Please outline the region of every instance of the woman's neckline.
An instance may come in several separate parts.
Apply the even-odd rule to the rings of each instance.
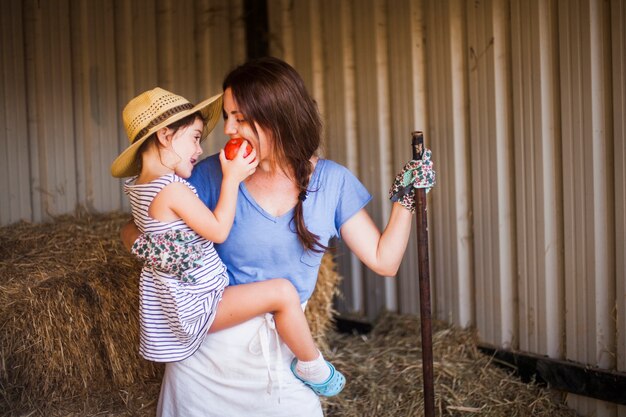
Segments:
[[[240,187],[245,197],[263,216],[272,221],[277,222],[282,219],[287,218],[290,222],[294,209],[295,209],[295,205],[288,210],[281,214],[277,216],[270,213],[260,205],[252,195],[247,186],[245,182],[241,182]],[[325,160],[321,158],[317,158],[309,183],[309,187],[314,184],[318,183],[319,174],[325,161]]]

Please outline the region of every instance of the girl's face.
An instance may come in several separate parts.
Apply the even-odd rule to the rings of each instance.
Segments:
[[[245,115],[239,111],[237,104],[233,98],[231,89],[227,88],[224,92],[223,99],[224,133],[232,138],[242,138],[248,141],[256,151],[260,162],[267,161],[269,157],[271,143],[268,136],[262,128],[257,123],[256,127],[258,134],[258,138],[255,134],[250,124],[246,119]]]
[[[200,143],[202,136],[204,125],[202,119],[196,118],[194,122],[190,125],[179,128],[173,135],[171,145],[174,152],[181,159],[174,165],[174,172],[179,176],[183,178],[190,178],[193,167],[198,160],[203,151]],[[170,129],[169,134],[172,134]]]

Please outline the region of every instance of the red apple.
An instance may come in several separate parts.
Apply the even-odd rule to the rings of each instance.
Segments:
[[[244,141],[246,142],[246,148],[244,156],[248,156],[252,150],[251,145],[246,141],[242,138],[233,138],[228,141],[224,147],[225,155],[227,159],[232,160],[236,156],[238,151],[240,147]]]

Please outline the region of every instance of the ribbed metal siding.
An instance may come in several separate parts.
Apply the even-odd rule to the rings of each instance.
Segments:
[[[357,174],[376,197],[367,209],[382,228],[389,210],[385,195],[393,175],[409,156],[408,141],[411,129],[423,129],[435,157],[439,183],[429,198],[434,311],[437,317],[461,325],[476,325],[482,341],[606,368],[625,370],[625,229],[626,197],[624,120],[625,15],[623,2],[594,0],[387,1],[271,1],[273,53],[290,61],[301,72],[324,111],[327,126],[326,155],[345,164]],[[342,311],[375,316],[381,308],[416,313],[418,305],[415,247],[412,240],[395,284],[368,272],[352,256],[340,250],[340,271],[344,275]],[[570,395],[569,403],[583,414],[624,416],[624,407]],[[323,66],[322,88],[316,75],[308,61],[315,56]],[[320,39],[312,28],[317,26],[316,10],[321,18]]]
[[[433,219],[430,236],[433,255],[431,278],[435,289],[434,308],[435,317],[464,326],[474,324],[475,306],[473,268],[474,241],[472,233],[471,159],[470,155],[467,74],[467,62],[466,25],[464,4],[460,2],[433,2],[424,3],[426,17],[425,21],[427,78],[427,102],[430,128],[427,132],[436,167],[438,182],[429,210]]]
[[[500,345],[510,344],[517,331],[515,303],[515,242],[514,231],[515,227],[513,205],[514,172],[511,101],[510,62],[510,44],[507,20],[509,12],[508,2],[495,0],[469,4],[467,8],[467,46],[468,54],[467,69],[469,89],[468,95],[472,205],[474,237],[474,268],[476,305],[475,320],[484,338]],[[485,299],[490,299],[485,303],[480,301]]]
[[[615,0],[611,2],[612,53],[613,99],[613,123],[614,129],[613,134],[615,141],[613,149],[613,162],[615,170],[615,225],[616,283],[616,302],[617,348],[617,370],[626,371],[626,236],[626,116],[626,63],[626,2]]]
[[[3,225],[16,220],[23,216],[30,219],[32,215],[32,206],[29,198],[32,186],[30,179],[30,151],[28,139],[27,102],[24,41],[24,16],[21,4],[12,2],[3,6],[3,11],[0,15],[0,66],[2,70],[2,76],[0,84],[0,125],[2,129],[0,133],[0,157],[2,161],[0,168],[0,191],[3,195],[0,199],[0,224]]]
[[[0,224],[8,224],[19,220],[44,221],[53,216],[72,212],[79,206],[103,212],[128,208],[127,198],[122,195],[120,182],[110,177],[109,168],[112,161],[128,143],[121,122],[121,110],[127,101],[138,93],[158,85],[196,101],[221,91],[221,80],[229,68],[245,59],[244,27],[242,2],[219,0],[136,1],[108,0],[81,1],[60,0],[56,1],[12,0],[3,6],[1,35],[3,79],[1,100],[3,131],[1,136],[3,152],[1,190],[4,197],[0,201]],[[224,140],[220,125],[204,147],[209,151],[218,149]]]
[[[613,134],[614,140],[613,155],[613,164],[615,171],[614,191],[615,199],[615,274],[616,280],[615,321],[617,329],[616,346],[616,366],[619,371],[626,372],[626,116],[626,64],[626,2],[618,0],[612,0],[611,5],[612,74],[613,80]],[[618,410],[618,417],[626,417],[626,407],[620,406]]]
[[[614,314],[616,302],[615,247],[614,195],[612,191],[614,178],[613,161],[613,117],[624,117],[613,113],[611,98],[612,85],[610,59],[611,50],[610,31],[610,2],[594,1],[559,1],[559,46],[561,106],[563,185],[564,208],[563,212],[566,333],[565,355],[569,359],[610,369],[615,367],[616,331]],[[614,415],[611,407],[572,397],[571,404],[585,414],[595,412],[599,415]]]
[[[519,349],[559,357],[563,352],[563,297],[562,216],[562,195],[560,184],[560,166],[558,157],[560,153],[560,126],[558,116],[558,76],[556,64],[556,3],[549,1],[516,1],[511,4],[512,29],[512,84],[514,117],[513,138],[515,145],[516,199],[517,263],[519,302]]]

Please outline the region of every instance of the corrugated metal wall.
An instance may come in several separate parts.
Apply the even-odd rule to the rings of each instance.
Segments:
[[[245,59],[244,25],[242,1],[210,0],[96,0],[12,1],[4,2],[0,17],[3,78],[0,84],[0,122],[5,127],[1,136],[2,158],[0,213],[0,225],[21,220],[43,221],[55,215],[73,212],[79,204],[92,210],[109,211],[128,207],[127,199],[121,192],[120,182],[109,176],[109,164],[128,143],[121,122],[121,109],[128,100],[137,94],[158,85],[196,101],[221,91],[221,82],[226,70]],[[220,144],[210,141],[208,147],[217,148]]]
[[[626,372],[626,32],[626,4],[621,0],[268,0],[271,54],[285,58],[299,70],[319,104],[326,123],[323,154],[353,169],[375,196],[368,209],[379,225],[384,226],[390,208],[386,195],[393,176],[410,156],[410,131],[424,129],[428,146],[433,149],[439,184],[429,196],[430,241],[434,316],[462,326],[476,326],[483,342]],[[245,56],[242,2],[220,0],[138,1],[8,1],[0,17],[2,81],[0,85],[3,163],[0,181],[0,224],[26,219],[40,221],[83,205],[98,211],[128,209],[119,184],[108,176],[109,163],[126,144],[119,116],[121,107],[133,95],[158,83],[196,101],[219,90],[223,73]],[[382,308],[413,314],[418,312],[416,241],[412,238],[397,280],[374,275],[340,247],[338,254],[344,297],[337,305],[342,312],[375,318]],[[583,415],[626,417],[626,408],[570,395],[569,403]],[[219,148],[222,135],[217,132],[207,151]]]
[[[562,1],[558,4],[560,11],[558,18],[559,60],[561,65],[560,96],[563,208],[565,298],[565,352],[567,358],[584,363],[592,363],[604,368],[616,367],[615,344],[618,331],[614,314],[624,317],[625,311],[616,311],[615,240],[625,238],[623,234],[616,235],[615,221],[614,162],[624,165],[624,161],[613,161],[614,136],[613,131],[613,118],[622,118],[624,114],[614,113],[612,104],[611,25],[610,3],[598,1],[589,3],[581,1],[569,2]],[[581,399],[575,402],[584,414],[599,411],[598,415],[610,415],[609,407],[594,406]],[[624,6],[620,2],[614,1],[613,6]]]
[[[626,217],[625,80],[626,22],[624,1],[566,0],[417,1],[403,0],[306,1],[270,0],[271,53],[285,58],[300,70],[320,104],[326,120],[326,155],[351,167],[376,197],[368,208],[376,221],[383,227],[390,209],[385,194],[394,174],[410,154],[410,131],[423,129],[433,151],[440,183],[429,197],[433,300],[436,317],[464,326],[476,326],[483,342],[626,372],[625,249]],[[339,309],[375,317],[382,307],[409,313],[418,312],[416,247],[412,241],[397,281],[379,277],[362,268],[354,258],[340,250],[340,269],[346,278]],[[626,416],[626,408],[570,395],[569,403],[584,415]]]
[[[558,357],[563,354],[564,315],[563,247],[561,223],[563,206],[560,181],[561,171],[559,158],[561,140],[559,114],[559,73],[557,63],[557,28],[555,2],[529,3],[519,1],[511,5],[512,25],[511,51],[512,57],[512,108],[516,110],[517,116],[513,118],[513,133],[516,179],[515,187],[516,195],[517,268],[520,276],[519,288],[519,348]]]
[[[626,4],[615,1],[611,5],[612,9],[611,14],[612,59],[613,95],[613,131],[614,145],[612,150],[613,154],[615,211],[615,271],[616,281],[615,290],[616,296],[614,317],[617,329],[616,346],[617,346],[616,365],[619,370],[626,371],[626,234],[626,116],[626,63]]]

